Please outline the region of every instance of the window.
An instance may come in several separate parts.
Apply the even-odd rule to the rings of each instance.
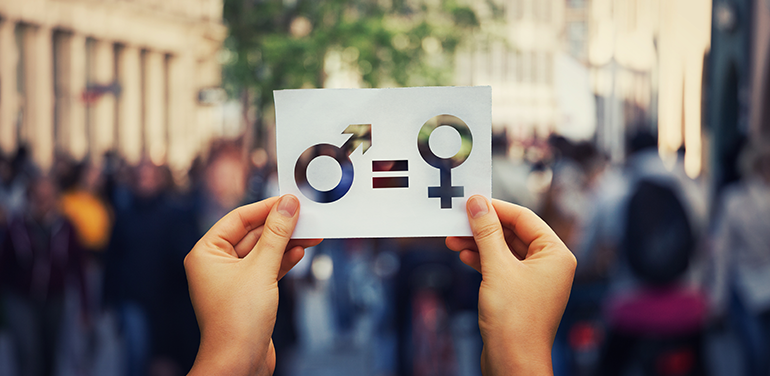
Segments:
[[[582,61],[585,57],[585,40],[586,30],[585,23],[581,22],[572,22],[568,24],[567,32],[567,36],[569,53],[574,57]]]
[[[515,82],[518,80],[517,76],[517,72],[518,72],[517,68],[519,64],[517,58],[517,53],[508,46],[506,44],[505,56],[506,54],[506,78],[508,82]]]
[[[547,52],[544,56],[544,69],[543,67],[544,73],[544,83],[548,85],[553,85],[554,65],[554,58],[553,53]]]
[[[25,91],[25,46],[24,39],[25,27],[19,24],[15,27],[14,32],[15,42],[18,54],[17,64],[16,69],[16,84],[17,92],[23,95]]]
[[[510,7],[512,14],[513,19],[515,20],[519,20],[523,18],[524,12],[524,2],[528,0],[511,0],[511,4]]]
[[[521,51],[517,50],[515,54],[516,76],[516,81],[520,83],[524,82],[524,65],[525,67],[524,60],[524,55]]]

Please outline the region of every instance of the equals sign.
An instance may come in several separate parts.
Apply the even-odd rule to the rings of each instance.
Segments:
[[[409,188],[408,180],[408,176],[387,176],[385,177],[372,177],[373,189],[382,188]],[[408,171],[408,160],[384,160],[380,161],[372,161],[372,172],[391,172],[395,171],[397,172],[401,171],[405,172]]]

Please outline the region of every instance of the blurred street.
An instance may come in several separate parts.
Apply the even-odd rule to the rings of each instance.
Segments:
[[[620,375],[770,375],[770,2],[763,0],[129,0],[0,0],[0,376],[180,376],[191,370],[201,340],[183,261],[201,237],[234,208],[277,196],[274,89],[381,88],[429,86],[490,86],[492,95],[492,197],[529,208],[552,228],[577,259],[576,276],[553,346],[552,361],[555,376]],[[478,302],[482,276],[447,248],[442,238],[327,239],[315,247],[278,283],[279,305],[272,339],[277,355],[276,376],[480,376],[481,339]],[[363,217],[379,226],[383,218]]]
[[[303,340],[291,353],[286,355],[286,375],[359,375],[368,373],[372,354],[375,349],[370,341],[342,343],[339,339],[334,338],[333,324],[330,312],[328,308],[331,297],[328,292],[320,289],[307,289],[297,297],[298,303],[298,314],[299,327],[304,333]],[[371,333],[361,333],[365,335],[371,335]]]

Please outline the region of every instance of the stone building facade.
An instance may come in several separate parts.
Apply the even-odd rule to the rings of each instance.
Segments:
[[[703,159],[706,153],[702,139],[702,101],[704,78],[704,60],[710,45],[711,0],[685,0],[675,1],[653,0],[591,0],[587,21],[589,26],[588,59],[597,101],[597,145],[616,161],[622,161],[626,153],[624,146],[626,137],[640,128],[649,128],[658,132],[660,153],[667,162],[675,162],[677,149],[686,146],[684,161],[686,172],[692,177],[699,175],[704,168]]]
[[[556,53],[563,50],[560,33],[564,23],[564,0],[496,0],[490,3],[472,2],[481,22],[482,33],[473,37],[470,46],[457,53],[455,83],[459,85],[492,85],[492,122],[495,129],[506,129],[512,138],[525,139],[536,135],[544,137],[553,131],[559,119],[554,84],[554,62]]]
[[[227,32],[222,22],[222,0],[1,0],[0,5],[0,150],[10,154],[21,144],[28,144],[35,160],[44,169],[50,167],[56,153],[67,153],[78,159],[89,157],[98,162],[105,151],[114,150],[133,163],[147,156],[157,163],[169,163],[172,167],[183,168],[204,148],[215,133],[217,109],[205,102],[212,89],[220,86],[221,72],[217,56]]]

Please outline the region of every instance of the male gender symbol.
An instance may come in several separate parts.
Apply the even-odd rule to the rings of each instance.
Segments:
[[[305,196],[318,203],[330,203],[339,200],[348,192],[352,185],[354,178],[354,169],[349,155],[362,144],[362,154],[366,152],[371,145],[371,124],[351,124],[341,133],[353,135],[340,147],[324,143],[311,146],[302,153],[295,164],[294,176],[298,187]],[[320,156],[328,156],[334,158],[339,165],[342,173],[340,180],[334,188],[326,191],[317,190],[307,180],[307,169],[311,161]]]
[[[465,162],[471,153],[473,142],[472,136],[469,128],[461,119],[452,115],[444,114],[433,117],[424,124],[420,130],[417,139],[418,149],[423,159],[431,166],[440,170],[440,186],[428,187],[428,198],[440,198],[441,209],[452,209],[452,198],[464,196],[464,186],[452,186],[451,179],[451,170]],[[449,158],[443,158],[436,156],[430,148],[429,141],[430,137],[434,130],[441,126],[449,126],[455,129],[459,134],[461,138],[461,146],[459,151],[453,156]]]

